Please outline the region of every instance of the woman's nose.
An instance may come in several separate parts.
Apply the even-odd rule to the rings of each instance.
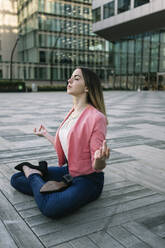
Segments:
[[[68,81],[68,83],[71,83],[71,78],[69,78]]]

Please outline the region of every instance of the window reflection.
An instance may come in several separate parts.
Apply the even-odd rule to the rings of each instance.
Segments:
[[[118,0],[118,13],[121,13],[129,10],[130,8],[130,0]]]
[[[93,21],[94,23],[100,21],[101,19],[101,8],[99,7],[100,8],[93,9],[92,13],[93,19]]]
[[[103,18],[105,19],[110,17],[114,15],[114,1],[113,1],[109,3],[108,3],[103,6]]]
[[[150,2],[150,0],[135,0],[134,5],[134,7],[137,7],[145,4]]]

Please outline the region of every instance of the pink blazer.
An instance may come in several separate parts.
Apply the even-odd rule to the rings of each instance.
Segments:
[[[95,172],[94,165],[94,155],[95,151],[101,147],[104,140],[106,136],[106,128],[107,126],[106,121],[106,117],[102,113],[92,106],[88,105],[81,114],[78,119],[74,126],[70,130],[67,138],[68,140],[68,163],[69,173],[74,177],[76,176],[89,174]],[[59,130],[60,128],[73,111],[73,107],[60,126],[56,133],[54,144],[57,154],[60,167],[65,164],[66,160],[65,155],[62,148],[59,137]]]

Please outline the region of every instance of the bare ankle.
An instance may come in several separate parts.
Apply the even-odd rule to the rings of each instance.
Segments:
[[[38,175],[42,176],[42,174],[39,170],[30,168],[27,166],[23,166],[23,170],[26,177],[28,178],[30,175],[35,173],[36,174],[40,174]]]

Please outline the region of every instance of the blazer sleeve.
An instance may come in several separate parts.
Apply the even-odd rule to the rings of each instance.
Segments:
[[[96,119],[95,122],[93,130],[91,135],[90,142],[90,151],[91,155],[92,167],[94,170],[94,157],[95,151],[99,149],[102,145],[104,140],[105,140],[106,136],[107,126],[107,122],[106,117],[102,115],[102,116]]]

